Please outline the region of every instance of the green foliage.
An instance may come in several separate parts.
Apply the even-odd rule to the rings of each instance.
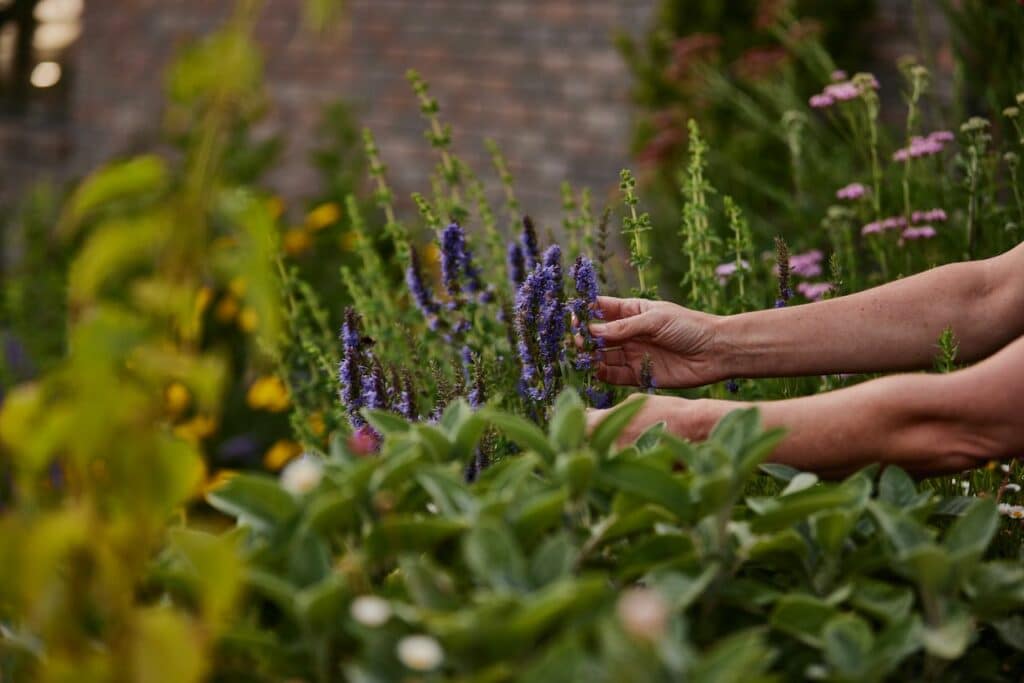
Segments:
[[[588,671],[599,680],[618,680],[619,672],[632,671],[643,680],[736,680],[773,674],[789,680],[805,676],[854,681],[912,677],[937,667],[950,676],[971,672],[966,647],[989,653],[1013,669],[1024,655],[1013,647],[1011,614],[1024,607],[1024,570],[982,557],[998,526],[995,506],[983,499],[970,506],[947,528],[933,511],[935,499],[896,468],[887,468],[878,482],[870,470],[833,484],[798,474],[778,497],[746,494],[781,433],[761,431],[756,411],[737,411],[724,418],[706,443],[689,444],[661,434],[624,449],[612,443],[643,401],[625,402],[587,438],[578,415],[580,400],[568,392],[560,397],[547,434],[516,416],[489,408],[477,414],[455,403],[436,427],[390,418],[375,423],[385,437],[382,453],[368,459],[340,443],[324,461],[311,488],[289,494],[268,477],[237,478],[209,500],[238,519],[239,528],[227,534],[240,542],[248,564],[248,618],[234,625],[232,667],[316,680],[356,676],[385,681],[413,674],[422,663],[402,646],[403,638],[425,634],[439,645],[442,656],[422,665],[438,680],[522,680],[541,670]],[[466,485],[460,477],[465,452],[473,449],[485,423],[506,434],[523,448]]]

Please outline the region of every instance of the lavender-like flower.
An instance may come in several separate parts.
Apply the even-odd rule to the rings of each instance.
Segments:
[[[583,339],[583,349],[578,351],[575,359],[574,366],[577,370],[586,371],[592,369],[592,351],[599,346],[599,341],[590,334],[589,323],[592,318],[601,318],[601,312],[592,308],[598,298],[598,286],[596,272],[592,263],[587,257],[580,255],[569,270],[577,296],[570,300],[569,307],[575,319],[575,323],[572,329],[572,333],[581,335]]]
[[[525,260],[523,248],[518,242],[510,242],[507,249],[506,261],[510,283],[516,292],[525,279]]]
[[[786,242],[780,237],[775,237],[776,250],[777,272],[779,287],[779,296],[775,302],[775,308],[780,308],[784,307],[793,294],[790,285],[789,251]]]
[[[447,293],[453,300],[452,307],[460,293],[459,277],[464,259],[465,245],[465,235],[461,227],[455,222],[451,222],[442,232],[440,240],[441,279]]]
[[[470,407],[475,410],[479,409],[486,401],[486,394],[484,370],[483,365],[478,356],[472,359],[472,375],[470,383],[470,390],[467,397]]]
[[[523,225],[523,230],[520,238],[527,272],[531,272],[536,266],[539,260],[539,245],[536,230],[532,219],[528,216],[524,216],[522,221]]]
[[[588,304],[596,303],[599,292],[599,288],[597,280],[597,275],[593,264],[590,259],[585,256],[581,255],[576,260],[570,270],[570,276],[572,279],[576,293]]]
[[[400,387],[398,391],[398,396],[395,405],[395,412],[408,420],[413,421],[418,419],[417,408],[415,400],[415,391],[411,374],[407,370],[403,370],[400,380]]]
[[[362,384],[362,403],[365,407],[375,410],[383,410],[388,408],[388,389],[383,370],[380,363],[375,357],[371,357],[369,371],[363,373]]]
[[[413,299],[419,309],[429,320],[433,320],[439,311],[439,304],[434,299],[432,292],[423,280],[418,255],[415,249],[410,249],[410,264],[406,271],[406,283]]]
[[[525,397],[537,400],[541,398],[534,385],[538,374],[534,349],[542,298],[544,293],[544,280],[539,268],[527,274],[525,281],[516,294],[514,314],[514,323],[516,338],[516,346],[521,365],[520,392]]]
[[[345,318],[340,336],[343,345],[342,356],[339,367],[340,398],[347,411],[352,428],[360,428],[365,422],[358,411],[363,407],[362,370],[363,352],[361,346],[361,337],[359,316],[353,308],[349,307],[345,313]]]

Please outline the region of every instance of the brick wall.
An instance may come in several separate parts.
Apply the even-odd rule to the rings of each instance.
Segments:
[[[415,66],[431,84],[445,120],[453,124],[456,150],[487,178],[493,178],[483,141],[493,137],[506,153],[527,209],[550,219],[557,215],[559,181],[591,186],[598,195],[617,184],[617,171],[628,162],[629,118],[627,73],[612,43],[616,31],[644,31],[656,0],[349,0],[347,25],[317,38],[304,27],[299,0],[268,0],[256,33],[265,50],[271,114],[259,133],[285,132],[288,144],[283,163],[268,180],[291,198],[309,194],[317,179],[307,160],[322,105],[342,96],[354,105],[362,123],[374,129],[399,196],[426,189],[425,177],[435,161],[422,133],[423,124],[403,73]],[[28,180],[43,176],[72,177],[113,156],[139,151],[153,145],[161,117],[161,72],[179,45],[218,26],[232,3],[222,0],[86,0],[83,37],[75,49],[69,110],[65,120],[43,124],[0,122],[0,199],[12,197]]]

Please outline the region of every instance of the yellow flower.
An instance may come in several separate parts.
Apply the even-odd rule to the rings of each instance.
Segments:
[[[222,469],[217,471],[214,475],[207,480],[203,487],[203,494],[219,489],[238,474],[237,470],[226,469]]]
[[[310,415],[308,420],[310,428],[317,437],[322,437],[326,431],[326,427],[322,413],[318,411]]]
[[[297,256],[309,250],[313,244],[312,236],[308,231],[302,228],[293,228],[286,231],[283,236],[282,245],[285,252],[292,256]]]
[[[255,310],[250,307],[245,307],[240,313],[238,317],[238,322],[239,326],[243,331],[251,333],[257,329],[259,320],[258,316]]]
[[[440,257],[440,251],[438,245],[431,243],[425,247],[423,257],[424,255],[424,263],[433,264],[438,262]]]
[[[217,423],[215,419],[206,415],[197,415],[186,421],[181,423],[174,428],[174,434],[180,438],[193,444],[197,444],[203,439],[207,438],[215,432],[217,427]]]
[[[325,228],[335,223],[340,219],[341,215],[340,207],[335,202],[327,202],[316,207],[307,214],[306,221],[306,226],[311,230],[317,231]]]
[[[290,403],[287,389],[281,379],[276,376],[270,375],[257,379],[250,387],[246,396],[247,403],[252,409],[265,410],[272,412],[280,412],[286,410]]]
[[[186,386],[180,382],[175,381],[168,385],[164,390],[165,408],[169,414],[176,417],[182,414],[189,406],[191,399],[190,393]]]
[[[238,298],[243,298],[247,288],[247,282],[245,278],[241,276],[233,277],[228,284],[228,290]]]
[[[292,440],[282,439],[274,443],[267,451],[264,456],[263,461],[264,465],[268,470],[275,471],[279,470],[286,464],[301,453],[301,446]]]
[[[357,245],[358,239],[357,235],[353,232],[345,232],[340,239],[340,247],[343,252],[349,252],[354,251]]]
[[[197,293],[195,305],[195,313],[197,317],[207,309],[213,298],[213,292],[211,288],[207,286],[202,286]]]
[[[267,208],[274,219],[279,218],[283,213],[285,209],[285,202],[280,196],[274,196],[267,199]]]
[[[215,316],[218,321],[225,324],[233,321],[238,314],[240,308],[238,300],[233,296],[229,294],[224,297],[219,301],[215,311]]]

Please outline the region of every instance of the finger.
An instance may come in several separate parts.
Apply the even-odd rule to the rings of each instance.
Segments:
[[[605,345],[613,345],[622,343],[634,337],[650,333],[653,321],[650,315],[645,313],[604,323],[591,323],[590,328],[591,334],[602,340]]]
[[[621,347],[604,348],[601,358],[601,362],[605,365],[610,366],[622,366],[627,364],[627,359],[625,351]]]
[[[606,409],[597,409],[591,408],[586,410],[586,431],[589,436],[594,428],[604,420],[610,410]]]
[[[633,298],[623,298],[604,296],[598,296],[595,307],[601,314],[601,318],[606,321],[612,321],[627,317],[636,316],[643,312],[644,308],[645,300]]]
[[[610,366],[602,364],[598,366],[596,375],[600,380],[611,384],[631,386],[638,386],[639,384],[635,371],[630,366]]]

